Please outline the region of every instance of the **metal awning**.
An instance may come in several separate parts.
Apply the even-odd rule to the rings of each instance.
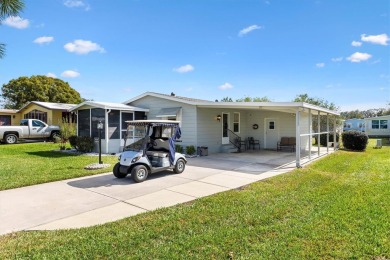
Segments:
[[[182,107],[171,107],[169,108],[163,108],[157,113],[156,117],[176,117],[181,108]]]

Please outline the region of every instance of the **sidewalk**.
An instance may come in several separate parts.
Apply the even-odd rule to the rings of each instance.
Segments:
[[[134,183],[131,178],[117,179],[110,173],[37,185],[5,191],[0,191],[0,235],[23,230],[47,230],[77,228],[101,224],[117,220],[162,207],[167,207],[242,186],[290,171],[295,168],[295,162],[275,168],[269,165],[235,161],[229,166],[227,161],[214,161],[208,157],[208,163],[219,163],[225,168],[192,166],[190,161],[185,170],[182,174],[174,174],[170,172],[153,174],[144,183]]]

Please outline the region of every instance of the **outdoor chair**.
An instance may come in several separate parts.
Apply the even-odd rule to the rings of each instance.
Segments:
[[[282,149],[286,149],[291,151],[292,152],[296,151],[295,150],[296,142],[296,138],[294,137],[283,137],[280,139],[282,140],[277,143],[277,151],[281,151]]]
[[[259,151],[260,149],[260,141],[255,139],[252,137],[248,137],[248,144],[249,150],[252,146],[252,149],[256,150],[255,149],[255,148],[257,144]]]
[[[236,140],[236,145],[239,149],[240,151],[243,146],[245,151],[247,149],[247,145],[246,141],[241,139],[241,137],[237,137]]]

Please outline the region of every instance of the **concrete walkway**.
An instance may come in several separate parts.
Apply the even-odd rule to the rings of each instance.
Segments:
[[[170,172],[157,173],[150,176],[144,183],[134,183],[129,176],[123,179],[116,179],[111,172],[93,176],[61,181],[9,190],[0,191],[0,235],[23,230],[47,230],[77,228],[101,224],[117,220],[162,207],[167,207],[249,184],[261,180],[291,171],[295,168],[295,162],[292,154],[269,152],[264,151],[261,156],[257,154],[218,154],[205,157],[190,158],[185,171],[181,174],[174,174]]]

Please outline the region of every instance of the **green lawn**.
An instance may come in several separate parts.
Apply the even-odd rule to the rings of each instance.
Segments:
[[[59,150],[59,145],[51,143],[24,143],[22,144],[8,145],[0,144],[0,190],[10,189],[19,187],[48,182],[78,177],[91,175],[99,173],[110,172],[113,167],[97,170],[85,170],[84,167],[93,163],[98,163],[98,157],[94,156],[74,155],[52,151]],[[117,161],[117,156],[105,156],[101,158],[104,163],[108,163],[113,166]]]
[[[373,149],[371,143],[366,152],[355,152],[339,151],[308,166],[283,175],[252,184],[242,188],[199,199],[189,203],[142,214],[116,222],[94,227],[73,230],[20,232],[0,237],[0,259],[131,259],[311,259],[390,259],[390,146],[379,149]]]

